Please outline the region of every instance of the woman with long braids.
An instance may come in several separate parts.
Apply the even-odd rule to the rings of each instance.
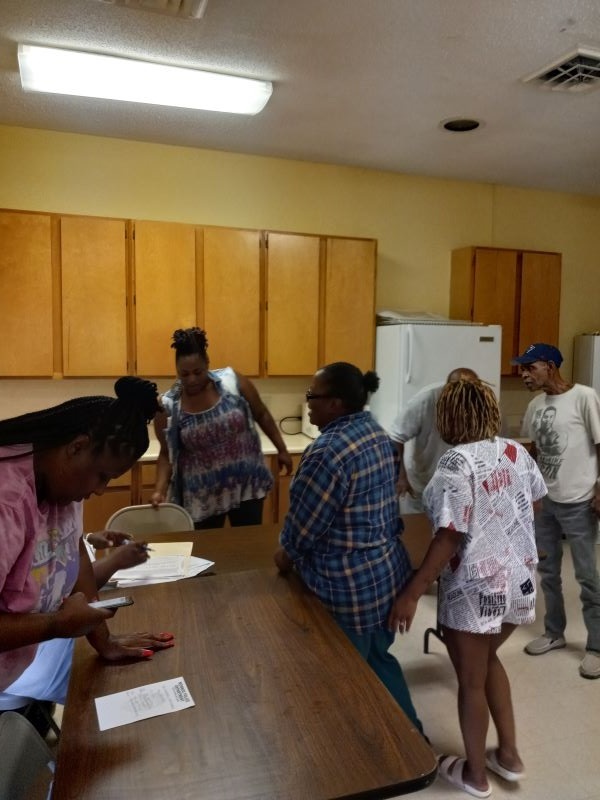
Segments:
[[[521,445],[498,436],[501,424],[498,404],[490,386],[479,380],[446,384],[437,404],[437,424],[442,439],[452,447],[441,457],[436,470],[423,495],[425,509],[432,521],[435,535],[422,564],[394,604],[389,620],[392,630],[409,631],[421,595],[439,577],[438,617],[448,652],[458,678],[458,715],[467,758],[440,755],[439,772],[446,780],[474,797],[485,798],[491,794],[485,766],[508,782],[524,778],[524,769],[516,744],[515,723],[508,677],[497,652],[519,624],[531,623],[535,616],[537,550],[535,545],[533,505],[547,493],[543,479],[533,459]],[[498,734],[498,747],[486,752],[486,739],[490,714]]]
[[[102,494],[109,481],[127,471],[148,447],[147,425],[159,409],[155,383],[125,376],[115,383],[116,398],[98,396],[77,398],[55,407],[0,422],[0,691],[12,684],[34,659],[38,643],[55,638],[68,638],[85,635],[101,656],[109,660],[151,656],[156,649],[173,646],[171,634],[138,633],[120,636],[112,636],[105,622],[114,612],[90,607],[88,602],[97,597],[96,582],[82,536],[82,500],[93,494]]]
[[[273,478],[265,463],[256,424],[262,429],[277,449],[279,466],[291,473],[292,461],[274,420],[251,381],[230,367],[216,370],[209,370],[206,333],[197,327],[175,330],[171,346],[175,351],[175,362],[178,381],[161,399],[165,412],[155,418],[155,431],[161,447],[157,465],[157,481],[151,503],[156,506],[168,498],[186,508],[192,517],[197,529],[218,528],[223,526],[227,516],[232,526],[261,524],[264,498],[273,485]]]

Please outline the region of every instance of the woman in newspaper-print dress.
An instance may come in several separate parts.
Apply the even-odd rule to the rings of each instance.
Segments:
[[[498,657],[498,650],[519,624],[531,623],[535,615],[535,569],[537,562],[532,505],[546,493],[545,483],[533,459],[520,444],[498,436],[501,415],[492,389],[481,381],[463,381],[445,386],[437,406],[437,421],[441,437],[453,447],[440,459],[435,473],[424,492],[424,504],[436,534],[421,567],[396,602],[389,619],[392,629],[409,630],[420,597],[439,576],[439,622],[459,683],[459,719],[467,757],[440,756],[439,772],[446,780],[475,797],[488,797],[491,793],[485,766],[510,782],[524,778],[523,765],[518,752],[508,677]],[[485,745],[490,712],[498,734],[498,748],[485,753]]]

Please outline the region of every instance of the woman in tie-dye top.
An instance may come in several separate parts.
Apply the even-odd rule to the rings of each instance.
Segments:
[[[187,509],[198,529],[223,527],[227,516],[233,526],[261,524],[264,498],[273,485],[273,478],[265,463],[255,422],[259,425],[277,448],[279,466],[291,473],[292,461],[274,420],[251,381],[231,368],[209,370],[206,333],[198,328],[176,330],[172,337],[178,381],[161,399],[166,413],[157,415],[154,428],[161,446],[157,466],[157,480],[152,502],[155,506],[169,498]]]

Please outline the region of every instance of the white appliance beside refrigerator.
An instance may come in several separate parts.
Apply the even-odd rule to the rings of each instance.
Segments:
[[[591,333],[578,335],[574,338],[573,381],[582,384],[590,386],[594,388],[599,395],[600,393],[600,333]]]
[[[472,369],[484,380],[491,384],[498,398],[500,394],[501,344],[501,325],[482,325],[440,318],[407,318],[405,322],[401,316],[396,316],[396,321],[392,324],[379,325],[376,330],[376,370],[380,379],[380,388],[370,398],[371,411],[378,422],[388,431],[400,411],[418,391],[434,384],[444,383],[450,371],[458,367],[467,367]]]

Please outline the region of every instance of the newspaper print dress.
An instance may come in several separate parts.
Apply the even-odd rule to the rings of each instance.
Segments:
[[[532,502],[546,495],[545,484],[536,464],[523,447],[510,439],[495,438],[454,447],[441,457],[435,473],[424,492],[424,505],[436,531],[443,527],[464,533],[459,550],[440,574],[438,620],[448,628],[477,633],[498,633],[502,623],[527,624],[535,619],[535,568],[538,560],[535,540]]]

